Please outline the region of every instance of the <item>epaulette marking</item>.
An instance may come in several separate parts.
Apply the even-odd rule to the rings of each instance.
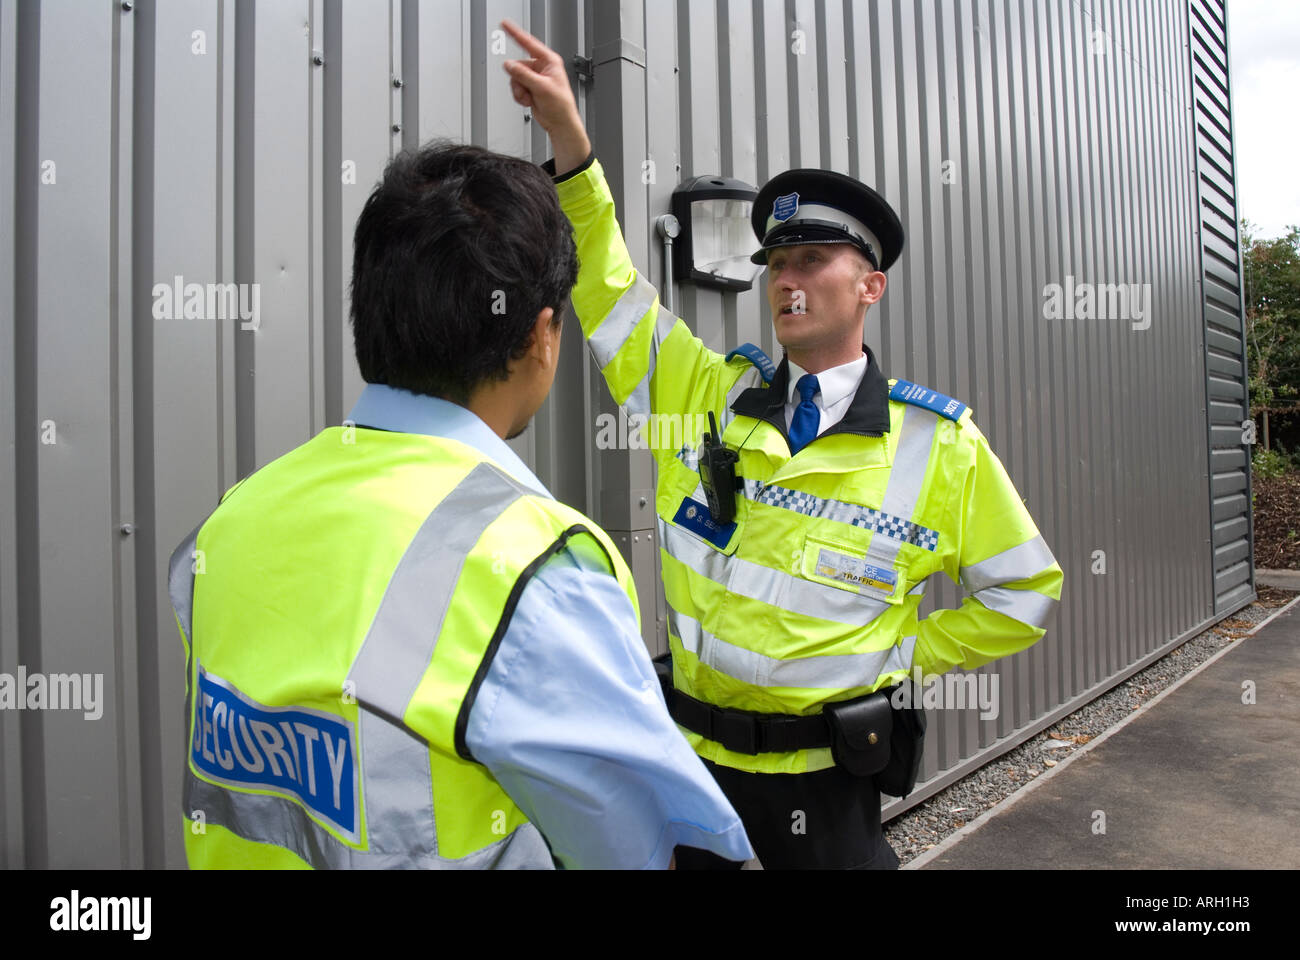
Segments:
[[[759,348],[751,343],[744,343],[731,351],[726,355],[725,362],[730,362],[733,357],[739,356],[747,360],[757,368],[765,383],[770,385],[777,369],[769,357]]]
[[[889,394],[891,399],[923,407],[930,410],[938,415],[957,422],[968,407],[959,401],[925,387],[903,379],[898,379]]]

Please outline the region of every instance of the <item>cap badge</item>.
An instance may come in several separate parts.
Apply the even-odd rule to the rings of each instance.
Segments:
[[[772,216],[776,221],[784,222],[790,219],[798,209],[799,201],[799,194],[796,192],[778,197],[773,202]]]

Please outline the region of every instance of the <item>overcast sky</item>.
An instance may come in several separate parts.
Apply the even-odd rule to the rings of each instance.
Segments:
[[[1295,0],[1228,0],[1228,25],[1230,48],[1230,75],[1238,189],[1238,215],[1257,225],[1256,236],[1271,237],[1283,234],[1289,224],[1300,226],[1300,77],[1300,3]]]

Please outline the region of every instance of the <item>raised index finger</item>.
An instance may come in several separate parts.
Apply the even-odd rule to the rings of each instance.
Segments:
[[[502,19],[501,25],[524,49],[537,59],[552,59],[559,56],[537,38],[526,31],[509,19]]]

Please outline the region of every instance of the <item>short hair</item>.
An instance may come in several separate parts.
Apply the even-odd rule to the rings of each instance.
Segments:
[[[507,380],[509,363],[525,354],[539,311],[551,306],[558,324],[577,277],[578,261],[570,224],[560,208],[552,180],[535,164],[470,145],[433,141],[417,151],[403,151],[391,160],[360,214],[355,231],[350,313],[357,361],[364,380],[465,404],[477,386],[488,379]]]
[[[874,265],[861,248],[854,244],[850,243],[842,245],[847,247],[852,251],[856,265],[862,272],[867,273],[878,272],[878,267]]]

